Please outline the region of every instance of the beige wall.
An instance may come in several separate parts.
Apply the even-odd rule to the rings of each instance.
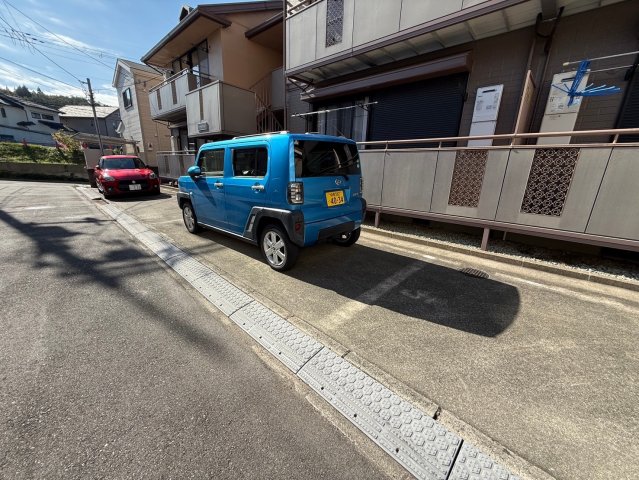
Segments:
[[[283,61],[282,52],[273,50],[251,41],[245,37],[245,31],[261,23],[274,15],[276,11],[261,12],[226,15],[233,22],[230,27],[221,30],[221,36],[222,44],[224,81],[233,85],[248,89],[268,74],[281,66]]]

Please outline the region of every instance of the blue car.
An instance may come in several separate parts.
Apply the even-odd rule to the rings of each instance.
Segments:
[[[203,145],[197,155],[195,165],[189,168],[186,175],[179,178],[178,200],[187,230],[195,234],[204,227],[226,233],[259,245],[268,264],[275,270],[282,271],[290,269],[296,262],[300,249],[328,240],[342,246],[351,246],[358,240],[367,204],[362,196],[363,185],[359,156],[355,142],[346,138],[313,134],[294,134],[282,132],[242,137]]]

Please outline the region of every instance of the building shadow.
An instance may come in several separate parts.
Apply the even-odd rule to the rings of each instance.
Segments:
[[[34,252],[28,258],[32,268],[53,268],[57,276],[70,282],[88,284],[97,289],[114,291],[121,297],[146,313],[145,318],[152,319],[172,334],[210,358],[220,361],[226,357],[224,344],[218,341],[208,333],[179,316],[169,314],[157,307],[151,299],[127,287],[122,279],[135,275],[152,275],[164,270],[160,263],[151,259],[148,254],[132,246],[130,241],[121,241],[115,240],[101,241],[90,228],[86,228],[88,223],[102,224],[104,220],[85,218],[78,221],[74,231],[68,224],[64,226],[48,223],[24,222],[12,215],[0,209],[0,221],[34,243]],[[99,255],[92,254],[99,250]]]

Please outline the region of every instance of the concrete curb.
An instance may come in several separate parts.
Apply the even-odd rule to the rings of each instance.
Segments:
[[[496,252],[488,252],[458,245],[452,245],[445,243],[423,238],[417,238],[413,236],[400,233],[371,228],[364,225],[363,230],[372,234],[405,241],[440,249],[474,256],[499,262],[554,274],[595,283],[627,289],[635,291],[639,291],[639,281],[617,279],[601,275],[546,263],[535,262],[530,260],[513,258]]]

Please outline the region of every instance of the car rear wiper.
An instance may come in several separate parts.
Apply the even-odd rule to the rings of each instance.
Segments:
[[[342,176],[348,181],[349,179],[348,175],[343,173],[339,173],[339,170],[350,167],[351,166],[357,162],[358,157],[354,157],[352,160],[343,165],[341,165],[336,168],[332,166],[323,170],[319,172],[318,171],[318,175],[322,175],[328,173],[334,173],[334,174]]]

